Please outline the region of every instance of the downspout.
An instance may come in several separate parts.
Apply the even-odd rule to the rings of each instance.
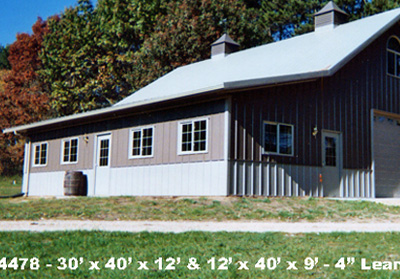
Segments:
[[[225,129],[224,136],[224,160],[226,161],[227,165],[227,175],[226,179],[227,183],[226,187],[227,191],[227,195],[229,195],[234,194],[230,192],[231,187],[231,183],[233,183],[230,178],[231,178],[230,172],[231,172],[230,152],[231,132],[231,107],[232,101],[230,96],[229,95],[225,102],[224,123],[225,121],[224,131]]]
[[[28,144],[26,149],[27,155],[26,170],[26,174],[23,174],[27,176],[26,180],[26,184],[25,189],[26,189],[25,196],[28,196],[29,190],[30,173],[31,157],[31,141],[28,139],[27,138]]]

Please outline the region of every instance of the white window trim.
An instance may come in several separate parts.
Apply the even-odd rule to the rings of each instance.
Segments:
[[[386,53],[386,72],[388,76],[400,79],[400,72],[399,75],[396,75],[396,60],[395,58],[394,64],[395,70],[394,68],[395,74],[392,74],[388,72],[389,64],[389,54],[387,53],[391,52],[395,57],[396,59],[396,56],[400,56],[400,52],[398,52],[394,50],[389,48],[388,43],[389,45],[389,40],[394,38],[395,39],[400,43],[400,41],[398,37],[396,36],[392,36],[387,40]]]
[[[32,145],[32,150],[33,154],[32,159],[33,157],[32,166],[35,167],[46,167],[48,163],[49,145],[47,141],[45,142],[40,142],[33,144]],[[36,147],[39,146],[44,145],[42,144],[46,144],[47,145],[46,158],[46,163],[44,164],[40,164],[40,157],[39,160],[39,164],[37,164],[35,163]],[[41,146],[40,148],[40,154],[41,152]]]
[[[95,168],[111,168],[111,164],[112,144],[112,132],[110,131],[109,133],[105,133],[97,134],[94,138],[95,142],[95,146],[96,150],[94,153]],[[107,140],[109,141],[108,152],[108,164],[104,166],[100,166],[100,154],[101,150],[99,142],[99,137],[101,141],[102,140]]]
[[[79,160],[79,139],[78,137],[75,137],[71,138],[63,139],[61,145],[61,156],[60,161],[61,165],[66,165],[77,164]],[[73,140],[76,139],[78,141],[77,144],[77,160],[76,162],[72,162],[68,161],[69,162],[64,162],[64,144],[66,141],[70,141],[71,142]]]
[[[263,126],[262,143],[263,141],[262,150],[262,154],[265,155],[272,155],[283,156],[287,156],[289,157],[294,156],[294,125],[285,123],[275,122],[267,121],[263,121]],[[279,127],[280,125],[289,126],[291,127],[292,137],[292,147],[291,154],[289,154],[279,153],[279,134],[280,130]],[[277,125],[277,146],[278,152],[273,152],[265,151],[265,124],[268,124]]]
[[[129,143],[128,158],[131,159],[150,158],[154,157],[155,130],[154,126],[144,126],[140,127],[136,127],[129,130]],[[143,130],[148,129],[151,128],[152,130],[152,142],[151,155],[132,155],[133,141],[133,133],[136,131],[141,131],[141,136],[140,140],[141,144],[140,153],[142,153],[142,142]]]
[[[177,144],[178,155],[202,154],[208,153],[209,132],[210,127],[209,124],[209,118],[198,118],[194,119],[186,120],[178,122],[178,146]],[[194,127],[194,122],[202,121],[206,120],[206,137],[205,150],[197,151],[193,151],[194,139],[194,128],[192,131],[192,135],[191,150],[189,151],[182,151],[182,129],[183,125],[188,124],[192,124],[192,127]]]

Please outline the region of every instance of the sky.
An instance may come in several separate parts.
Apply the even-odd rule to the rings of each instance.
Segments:
[[[5,46],[13,43],[16,39],[17,33],[27,33],[32,34],[32,25],[36,22],[38,17],[40,17],[44,20],[53,15],[62,13],[66,8],[78,5],[77,4],[78,0],[0,0],[0,45]],[[92,0],[93,5],[96,1]]]

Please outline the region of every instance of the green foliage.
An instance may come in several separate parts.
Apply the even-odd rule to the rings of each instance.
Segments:
[[[275,40],[280,40],[288,38],[298,34],[302,34],[308,32],[313,31],[314,27],[314,14],[324,7],[329,2],[326,0],[312,0],[308,1],[290,0],[286,1],[280,0],[262,0],[259,7],[262,11],[260,19],[262,23],[269,31]],[[349,14],[349,21],[355,20],[384,11],[398,7],[399,5],[398,1],[384,0],[362,1],[364,0],[336,0],[335,3],[343,10]]]
[[[92,17],[93,8],[89,1],[79,1],[79,6],[67,9],[61,17],[55,17],[49,20],[49,26],[50,34],[45,37],[41,54],[41,59],[44,66],[40,74],[44,81],[47,85],[51,94],[50,106],[60,115],[69,114],[96,108],[99,104],[107,103],[107,95],[99,88],[96,76],[101,70],[97,62],[98,54],[96,48],[97,37],[99,30]]]
[[[132,83],[136,89],[142,87],[155,79],[177,67],[210,58],[210,45],[226,32],[238,43],[242,49],[258,45],[272,40],[269,35],[259,21],[259,10],[247,7],[243,1],[227,0],[214,1],[208,0],[184,0],[171,2],[167,6],[167,13],[160,16],[156,23],[154,32],[148,35],[141,50],[136,54],[135,61],[137,66],[132,75]]]
[[[161,6],[160,1],[99,0],[95,10],[88,0],[81,0],[78,6],[68,9],[59,17],[55,17],[49,21],[50,34],[45,39],[41,56],[44,66],[41,76],[49,87],[52,96],[51,105],[58,115],[66,115],[111,105],[126,96],[132,90],[132,85],[128,81],[128,74],[133,71],[132,55],[141,47],[146,32],[149,32],[154,18]]]
[[[4,47],[0,45],[0,70],[5,69],[10,70],[8,69],[12,69],[11,68],[10,64],[8,60],[9,50],[9,46]]]

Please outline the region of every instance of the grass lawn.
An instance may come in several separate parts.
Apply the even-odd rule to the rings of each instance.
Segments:
[[[29,198],[0,199],[0,220],[28,220],[51,219],[72,219],[111,220],[213,220],[221,221],[226,220],[262,220],[293,221],[347,221],[351,220],[364,221],[400,221],[400,207],[391,206],[365,201],[354,201],[332,200],[320,198],[286,198],[282,197],[268,198],[264,197],[254,198],[225,197],[221,198],[214,197],[178,198],[122,197],[99,198],[81,197],[61,199],[51,198]]]
[[[81,197],[64,198],[60,199],[48,198],[23,197],[11,199],[0,199],[0,220],[24,220],[59,219],[123,220],[215,220],[219,221],[230,220],[262,220],[293,221],[333,221],[337,222],[353,220],[362,221],[400,221],[400,207],[391,206],[365,201],[332,200],[320,198],[256,197],[160,197],[111,197],[107,198]],[[16,194],[20,192],[22,176],[13,177],[0,177],[0,196]]]
[[[16,175],[14,176],[6,177],[0,176],[0,196],[5,196],[17,194],[21,192],[22,177],[20,175]]]
[[[22,232],[1,232],[0,256],[7,259],[0,261],[0,277],[5,278],[179,278],[399,278],[400,270],[361,270],[361,259],[365,258],[366,266],[371,266],[373,261],[400,261],[399,233],[343,233],[290,235],[279,233],[212,233],[194,232],[178,234],[146,233],[73,232],[32,233]],[[191,271],[188,267],[190,262],[200,265],[200,269]],[[286,270],[289,266],[288,261],[295,262],[297,270]],[[148,270],[138,270],[141,266],[138,261],[145,262]],[[21,270],[22,258],[29,258],[23,270]],[[40,267],[30,260],[34,257],[38,258]],[[242,261],[248,269],[238,270],[242,266],[237,261]],[[89,261],[93,262],[101,270],[96,270]],[[273,260],[280,261],[275,268]],[[341,266],[339,260],[343,257],[344,261]],[[168,264],[174,269],[166,270]],[[262,257],[266,261],[263,267]],[[225,257],[228,264],[223,265],[225,261]]]

